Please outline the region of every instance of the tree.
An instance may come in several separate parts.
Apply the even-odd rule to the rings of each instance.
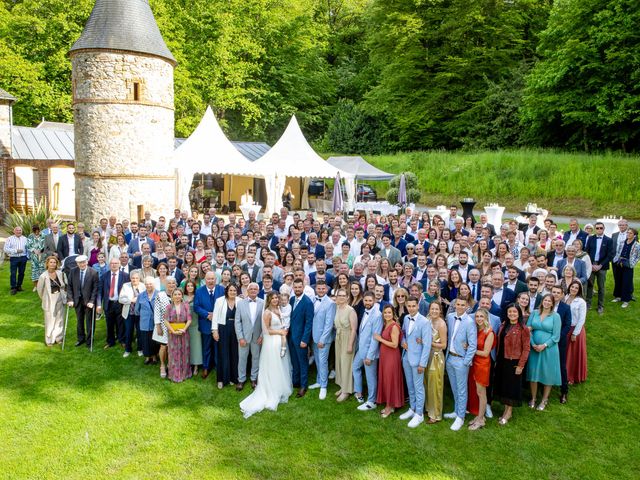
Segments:
[[[565,0],[554,3],[547,29],[543,32],[538,52],[541,58],[528,78],[522,115],[528,126],[531,141],[542,145],[578,148],[586,150],[611,148],[629,150],[640,148],[640,133],[638,129],[640,106],[640,39],[638,33],[640,26],[640,10],[636,1],[626,0]]]

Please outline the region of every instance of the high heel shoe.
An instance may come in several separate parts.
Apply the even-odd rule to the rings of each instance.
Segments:
[[[498,424],[503,426],[507,424],[509,420],[510,419],[504,418],[500,418]]]
[[[534,409],[535,407],[535,400],[533,399],[528,402],[528,404],[529,408]]]
[[[542,400],[538,406],[537,409],[539,411],[544,411],[548,403],[548,400]]]

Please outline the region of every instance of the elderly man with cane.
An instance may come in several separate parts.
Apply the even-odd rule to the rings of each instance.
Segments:
[[[95,326],[95,308],[98,293],[99,281],[98,273],[94,269],[88,268],[88,258],[84,255],[80,255],[76,257],[77,268],[72,269],[69,275],[67,293],[67,306],[75,308],[77,320],[77,338],[76,347],[86,343],[91,349],[93,342],[93,337]]]

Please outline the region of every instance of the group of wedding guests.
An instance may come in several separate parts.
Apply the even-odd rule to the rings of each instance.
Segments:
[[[286,208],[268,218],[217,218],[215,208],[200,217],[176,210],[172,219],[152,220],[149,212],[138,222],[105,218],[89,233],[69,222],[63,233],[57,224],[48,225],[39,255],[46,251],[36,283],[45,315],[45,344],[62,342],[65,306],[75,309],[77,319],[76,344],[93,347],[96,318],[106,318],[106,350],[120,344],[125,358],[136,352],[148,366],[159,364],[161,377],[180,382],[200,373],[204,380],[215,370],[218,389],[231,384],[240,392],[249,381],[253,389],[276,380],[272,368],[282,357],[297,397],[304,397],[309,389],[319,389],[319,399],[325,400],[331,379],[339,387],[335,397],[339,403],[354,397],[361,412],[380,408],[383,419],[407,405],[400,417],[410,428],[451,418],[453,431],[463,427],[467,411],[473,415],[468,429],[479,430],[492,415],[492,402],[505,405],[498,424],[506,425],[523,399],[540,412],[548,406],[552,386],[560,387],[560,403],[567,403],[569,386],[587,379],[586,315],[597,287],[597,312],[603,312],[606,273],[612,265],[615,285],[614,298],[626,308],[633,299],[633,270],[640,256],[637,232],[621,219],[613,238],[604,235],[604,225],[595,222],[590,235],[572,219],[569,231],[560,234],[551,219],[539,228],[535,214],[523,226],[512,220],[495,228],[482,214],[479,220],[461,218],[453,205],[448,218],[413,212],[387,216],[357,213],[355,217],[337,215],[290,214]],[[241,405],[246,416],[264,408],[274,408],[289,396],[282,394]],[[266,338],[277,352],[264,369],[261,356]],[[445,371],[452,395],[453,411],[444,414]],[[315,382],[309,382],[309,366],[315,364]],[[23,253],[9,248],[9,255]]]

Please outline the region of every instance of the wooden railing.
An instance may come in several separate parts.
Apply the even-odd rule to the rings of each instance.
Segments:
[[[31,213],[35,205],[34,190],[25,188],[8,188],[9,198],[9,212],[16,211],[22,213]]]

